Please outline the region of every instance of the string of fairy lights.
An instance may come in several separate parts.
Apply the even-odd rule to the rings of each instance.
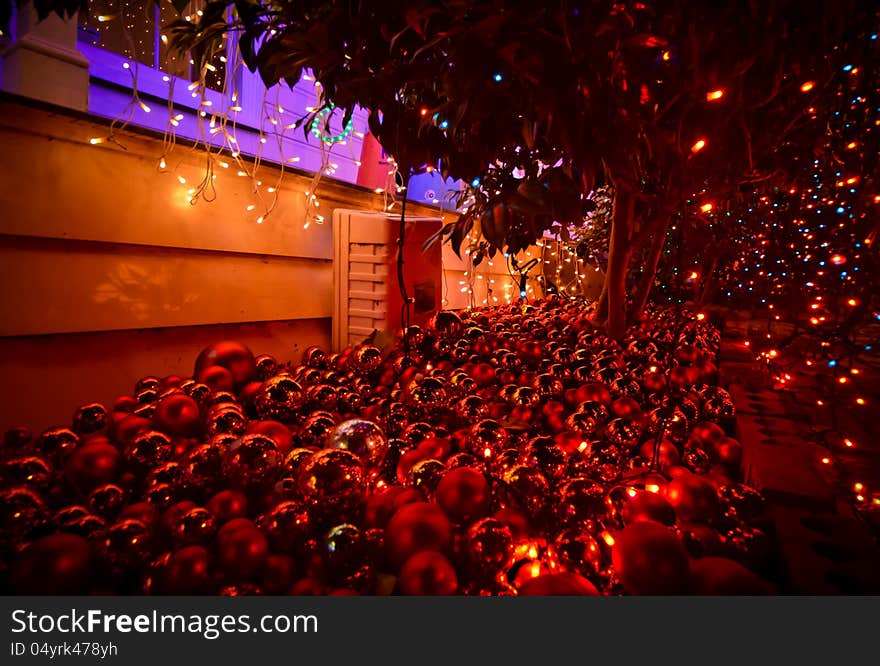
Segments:
[[[245,111],[241,91],[232,84],[240,79],[243,62],[236,42],[225,35],[226,45],[199,71],[193,71],[193,60],[184,70],[171,49],[163,49],[161,61],[154,48],[153,37],[166,21],[176,17],[166,15],[164,6],[161,14],[135,13],[132,3],[111,1],[87,20],[88,38],[93,45],[117,51],[129,59],[122,65],[131,75],[131,99],[120,116],[114,120],[107,135],[91,138],[90,144],[120,143],[120,134],[135,118],[135,112],[150,113],[155,112],[141,97],[138,76],[141,67],[153,67],[168,72],[161,77],[167,88],[167,120],[156,168],[174,177],[180,186],[182,200],[191,205],[215,201],[217,174],[226,171],[250,181],[252,200],[245,205],[244,214],[256,224],[262,224],[276,208],[286,168],[301,162],[301,155],[285,155],[290,133],[301,130],[301,122],[308,122],[308,133],[315,138],[320,149],[321,162],[302,194],[305,200],[304,229],[326,222],[318,192],[322,177],[335,175],[340,166],[333,158],[333,149],[349,147],[351,160],[357,168],[362,164],[350,147],[350,138],[364,139],[366,133],[357,128],[354,116],[343,125],[338,123],[341,113],[330,104],[321,107],[321,85],[307,72],[300,81],[314,85],[315,101],[303,110],[312,116],[310,120],[298,119],[279,102],[279,88],[263,90],[259,126],[246,130],[258,132],[257,150],[248,160],[245,156],[240,141],[241,118]],[[493,260],[488,260],[479,267],[473,264],[471,250],[466,250],[465,258],[469,263],[460,290],[468,295],[468,307],[508,302],[519,296],[511,279],[498,289]],[[189,151],[178,153],[178,130],[190,111],[175,104],[175,87],[185,84],[181,79],[192,78],[185,88],[196,108],[197,138],[192,149],[201,151],[204,157],[204,167],[195,181],[184,169]],[[398,207],[406,189],[400,184],[396,162],[388,155],[384,184],[373,191],[382,196],[382,210],[391,213]],[[263,147],[273,140],[283,160],[263,171]],[[196,20],[200,13],[193,2],[185,20]],[[486,285],[485,295],[478,300],[475,288],[477,283]],[[217,97],[209,92],[218,92],[225,105],[215,104]],[[527,288],[530,298],[538,294],[530,283]],[[479,238],[475,232],[468,241],[475,245]],[[160,34],[161,45],[167,45],[167,36]]]
[[[482,239],[479,228],[475,228],[465,236],[462,251],[463,269],[457,285],[459,292],[465,296],[464,309],[503,304],[508,304],[516,300],[541,298],[551,294],[572,298],[588,296],[588,287],[601,284],[601,279],[590,281],[591,273],[599,273],[599,266],[593,266],[577,252],[577,241],[562,241],[559,235],[547,236],[513,258],[507,253],[497,253],[493,259],[487,255],[488,243]],[[518,267],[527,266],[531,263],[532,269],[525,272],[525,279],[518,271]],[[444,307],[451,303],[447,295],[444,299]]]
[[[824,144],[819,149],[794,156],[798,173],[792,183],[756,193],[738,214],[724,213],[734,221],[722,226],[733,242],[734,252],[723,276],[723,294],[732,306],[751,307],[757,318],[763,314],[767,327],[752,330],[742,343],[769,372],[777,390],[788,390],[797,399],[813,401],[812,411],[825,425],[820,442],[829,452],[816,462],[839,469],[856,510],[880,512],[880,488],[869,488],[867,482],[850,474],[840,454],[851,457],[860,446],[852,429],[870,437],[870,414],[876,407],[876,388],[880,365],[876,354],[880,340],[880,305],[875,288],[880,266],[875,246],[880,225],[880,197],[877,193],[877,136],[880,131],[880,91],[873,68],[847,62],[841,65],[833,83],[837,91],[824,127]],[[823,117],[813,106],[805,110],[811,121]],[[807,80],[799,89],[808,94],[817,84]],[[876,32],[863,37],[876,45]]]
[[[167,85],[167,117],[157,169],[174,177],[179,183],[183,200],[191,205],[215,200],[218,172],[227,171],[249,181],[252,198],[245,206],[244,215],[257,224],[263,224],[277,206],[286,168],[301,162],[302,155],[289,155],[293,132],[302,130],[302,123],[308,122],[308,133],[317,139],[321,164],[302,193],[304,200],[303,229],[326,222],[318,192],[322,177],[335,175],[340,167],[332,151],[348,148],[350,161],[357,167],[361,166],[359,156],[355,155],[351,138],[364,139],[366,133],[357,127],[354,115],[340,126],[341,111],[322,102],[321,83],[305,72],[300,81],[313,84],[315,98],[313,105],[305,107],[306,116],[298,118],[280,102],[280,86],[262,90],[262,99],[249,101],[259,106],[259,119],[255,126],[246,124],[243,95],[239,85],[243,61],[236,40],[224,33],[224,46],[197,71],[191,58],[185,68],[171,49],[166,48],[168,38],[160,29],[178,15],[168,2],[158,9],[149,5],[110,0],[94,11],[80,27],[93,45],[117,52],[128,58],[122,65],[131,75],[131,100],[113,121],[107,134],[90,138],[91,145],[110,143],[121,145],[120,135],[138,113],[152,113],[154,109],[142,98],[138,83],[140,67],[149,67],[163,71],[162,81]],[[188,153],[177,154],[178,130],[190,111],[175,105],[175,87],[182,84],[180,78],[192,80],[186,87],[195,107],[196,133],[193,150],[201,150],[204,157],[204,168],[194,181],[184,169]],[[386,183],[374,191],[383,196],[383,211],[392,212],[404,190],[397,183],[397,165],[389,158]],[[242,131],[256,133],[255,150],[246,158],[242,146]],[[194,22],[202,13],[195,1],[181,17]],[[274,144],[276,159],[266,163],[264,148],[271,140]]]
[[[768,329],[745,343],[771,372],[779,388],[790,387],[798,369],[823,372],[833,390],[815,400],[820,408],[830,400],[856,408],[872,409],[863,358],[876,349],[875,333],[862,326],[863,335],[841,339],[840,327],[856,320],[880,323],[880,307],[869,277],[879,272],[873,247],[878,233],[876,175],[853,172],[848,164],[871,159],[880,125],[879,90],[859,87],[873,68],[845,62],[837,73],[838,107],[833,113],[824,154],[802,164],[803,178],[789,187],[761,193],[736,215],[703,194],[692,198],[693,207],[732,237],[735,252],[725,271],[723,293],[731,304],[754,303],[767,313]],[[276,208],[286,168],[302,160],[300,155],[285,155],[290,136],[304,121],[320,147],[320,166],[303,192],[305,203],[304,228],[325,222],[318,190],[322,178],[338,172],[332,151],[348,147],[355,166],[361,166],[348,139],[364,137],[353,117],[341,125],[333,105],[323,105],[320,84],[307,74],[301,79],[314,85],[315,104],[305,108],[311,119],[297,118],[280,103],[279,90],[264,90],[259,105],[258,138],[252,159],[244,159],[240,142],[243,108],[242,91],[235,85],[243,63],[235,41],[227,36],[225,47],[198,71],[171,53],[159,31],[169,9],[111,0],[85,24],[95,44],[121,52],[128,59],[122,66],[130,73],[132,99],[111,125],[107,135],[90,139],[92,144],[118,143],[120,134],[137,114],[154,112],[138,91],[139,67],[162,68],[168,88],[167,121],[157,168],[177,179],[186,203],[213,202],[218,170],[231,170],[250,182],[253,197],[243,213],[261,225]],[[552,293],[576,297],[591,283],[589,272],[600,270],[594,257],[579,252],[577,242],[562,241],[559,236],[540,239],[526,258],[537,256],[538,275],[524,281],[507,255],[503,257],[508,278],[499,289],[496,278],[503,273],[490,258],[481,255],[479,229],[473,230],[464,241],[465,270],[458,286],[470,308]],[[178,129],[186,116],[175,105],[175,88],[181,78],[191,80],[186,89],[195,103],[198,136],[194,146],[203,151],[205,167],[199,179],[191,183],[181,171],[185,156],[177,154]],[[405,193],[394,162],[389,159],[385,185],[374,190],[383,196],[383,210],[391,212]],[[856,503],[880,506],[880,494],[855,481]],[[278,169],[264,169],[263,147],[272,140],[282,158]],[[675,279],[695,285],[702,277],[696,269],[675,267]],[[697,136],[689,148],[692,155],[713,149],[710,136]],[[798,86],[808,105],[818,84],[807,79]],[[706,103],[723,100],[728,92],[722,87],[705,92]],[[194,2],[183,18],[194,21],[202,12]],[[856,448],[855,439],[840,431],[844,448]],[[806,116],[814,120],[825,115],[808,106]],[[814,342],[807,350],[793,341],[804,337]],[[436,125],[444,130],[448,122],[435,114]],[[865,37],[876,43],[876,32]]]

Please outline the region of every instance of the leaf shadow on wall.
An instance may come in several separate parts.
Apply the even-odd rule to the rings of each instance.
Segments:
[[[97,285],[93,298],[94,303],[104,305],[115,304],[125,309],[135,321],[147,322],[160,313],[179,313],[194,306],[201,296],[197,293],[179,289],[175,283],[180,274],[179,259],[170,265],[164,264],[157,268],[150,268],[131,262],[120,262],[106,277],[106,281]]]

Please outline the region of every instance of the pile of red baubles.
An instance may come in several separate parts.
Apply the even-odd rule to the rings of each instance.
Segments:
[[[193,377],[145,377],[109,408],[94,403],[77,408],[71,425],[33,435],[24,427],[6,432],[0,464],[0,590],[13,593],[120,594],[468,594],[474,595],[768,593],[773,551],[762,496],[739,482],[741,446],[728,435],[735,413],[728,394],[715,385],[718,330],[687,312],[655,312],[618,343],[591,325],[591,310],[580,301],[550,300],[436,316],[428,325],[408,329],[391,350],[364,344],[335,355],[309,347],[298,366],[285,365],[230,341],[209,346],[196,359]]]

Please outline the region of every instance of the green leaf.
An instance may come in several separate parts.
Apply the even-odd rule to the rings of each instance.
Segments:
[[[241,35],[239,39],[239,49],[244,63],[251,72],[255,72],[257,68],[257,61],[256,57],[255,44],[258,34],[250,29],[246,29]]]
[[[370,132],[376,137],[380,137],[382,129],[382,124],[379,115],[378,111],[374,110],[369,113],[368,119],[368,125]]]
[[[285,82],[291,90],[296,86],[300,79],[302,74],[302,68],[295,68],[290,75],[284,77]]]
[[[492,210],[491,210],[484,213],[480,218],[481,232],[484,238],[492,244],[497,245],[501,245],[503,238],[503,230],[497,228]]]
[[[461,260],[461,246],[465,237],[469,232],[473,226],[473,219],[468,216],[456,222],[450,238],[450,244],[457,257]]]
[[[342,127],[345,128],[351,119],[353,115],[354,109],[353,107],[349,107],[345,109],[345,111],[342,120]]]
[[[422,247],[422,251],[425,252],[443,238],[445,226],[432,234],[423,242]]]

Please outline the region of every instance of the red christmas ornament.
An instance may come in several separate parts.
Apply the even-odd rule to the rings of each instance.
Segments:
[[[320,596],[325,594],[325,588],[320,582],[312,578],[303,578],[292,585],[288,593],[289,595],[296,596]]]
[[[712,455],[714,460],[723,465],[725,469],[731,472],[736,472],[740,469],[742,461],[743,448],[740,442],[733,438],[725,436],[713,442],[712,447]]]
[[[665,471],[672,467],[679,465],[681,458],[677,446],[666,440],[661,440],[658,453],[658,462],[660,469]],[[649,461],[653,460],[655,449],[655,441],[653,438],[643,443],[639,450],[641,455],[644,459]]]
[[[587,402],[585,401],[598,402],[607,406],[611,404],[612,398],[610,391],[603,383],[587,383],[578,388],[576,393],[577,403]]]
[[[212,586],[210,563],[210,555],[205,547],[198,545],[190,545],[173,552],[161,571],[161,591],[165,594],[176,595],[209,594]]]
[[[531,528],[527,517],[521,512],[509,507],[505,507],[495,512],[492,517],[496,519],[511,530],[511,533],[515,541],[520,541],[526,539],[531,536]]]
[[[658,523],[650,521],[640,521],[631,524],[615,535],[612,551],[612,558],[615,569],[628,593],[648,595],[682,594],[686,591],[689,580],[689,564],[687,552],[681,542],[672,530]]]
[[[247,580],[253,578],[262,568],[268,555],[269,547],[267,538],[263,532],[255,528],[242,527],[234,530],[218,533],[217,546],[217,564],[220,570],[232,580]]]
[[[477,386],[482,387],[488,386],[494,382],[496,378],[496,371],[489,363],[479,363],[472,368],[469,372],[469,376],[476,382]]]
[[[146,502],[136,502],[123,508],[118,517],[118,520],[134,519],[141,522],[149,527],[155,525],[159,519],[159,513],[155,506]]]
[[[122,412],[114,412],[111,430],[113,439],[120,444],[126,444],[133,440],[137,435],[150,429],[151,425],[150,420],[133,414],[126,414]]]
[[[265,594],[280,595],[285,594],[294,582],[297,569],[296,561],[291,555],[272,553],[267,558],[266,563],[260,577],[260,584]]]
[[[295,548],[301,545],[308,537],[312,524],[311,516],[301,504],[294,501],[285,501],[276,505],[267,513],[259,519],[259,526],[268,537],[270,542],[274,549],[280,552],[290,552]]]
[[[114,484],[105,484],[93,489],[89,494],[87,498],[87,504],[93,513],[100,516],[108,521],[114,519],[120,512],[124,506],[126,499],[126,493],[124,489]]]
[[[217,529],[217,521],[211,512],[203,507],[194,507],[180,516],[178,520],[172,529],[172,538],[177,545],[191,545],[208,543]]]
[[[102,532],[95,545],[101,569],[121,579],[134,575],[143,570],[153,546],[151,528],[141,521],[130,519],[116,521]]]
[[[162,389],[176,388],[180,386],[184,380],[183,378],[177,375],[168,375],[160,379],[160,384]]]
[[[234,386],[241,386],[255,378],[256,370],[256,363],[253,353],[245,346],[235,341],[222,341],[206,347],[197,357],[194,368],[193,376],[197,381],[212,385],[201,376],[211,367],[221,367],[228,371]]]
[[[380,465],[384,460],[389,448],[388,441],[381,429],[375,423],[361,419],[351,419],[341,423],[330,433],[325,444],[326,448],[347,450],[353,453],[367,466],[375,467]]]
[[[293,438],[289,428],[285,425],[277,421],[267,420],[253,420],[248,423],[246,433],[266,435],[274,440],[279,450],[282,454],[286,454],[293,446]]]
[[[205,368],[195,375],[197,381],[209,387],[215,391],[232,391],[235,387],[235,379],[231,371],[224,367],[217,365],[213,365]]]
[[[585,437],[568,431],[564,431],[557,434],[554,438],[555,443],[566,453],[572,453],[586,449],[587,443]]]
[[[440,553],[428,550],[424,550],[410,557],[404,564],[399,574],[397,583],[399,591],[405,595],[451,595],[455,593],[458,583],[455,570],[447,559]]]
[[[223,467],[224,475],[234,487],[241,489],[248,489],[252,490],[267,487],[276,481],[282,462],[282,457],[274,439],[262,434],[252,434],[243,436],[238,444],[230,449],[224,460]]]
[[[691,433],[692,438],[703,448],[708,450],[714,442],[725,436],[723,429],[715,423],[705,421],[695,425]]]
[[[322,507],[326,509],[356,506],[360,503],[365,485],[363,464],[358,457],[351,452],[339,449],[323,449],[313,455],[300,466],[297,478],[298,489],[302,496],[316,507]]]
[[[666,378],[664,374],[660,372],[655,371],[646,373],[643,379],[643,385],[646,391],[650,393],[661,392],[666,388]]]
[[[674,508],[679,518],[686,521],[703,522],[709,520],[717,515],[719,507],[717,492],[712,484],[700,476],[687,471],[679,474],[668,483],[664,490],[665,497]]]
[[[237,518],[233,518],[222,525],[218,531],[216,536],[218,541],[219,541],[227,537],[240,530],[252,529],[256,529],[256,526],[253,521],[245,517],[241,517]]]
[[[523,596],[595,596],[599,594],[597,588],[587,579],[577,574],[570,572],[562,572],[558,573],[545,573],[527,580],[520,588],[519,593]]]
[[[238,399],[239,403],[245,406],[249,406],[254,405],[257,395],[264,382],[259,381],[252,381],[244,385],[240,390],[238,394]]]
[[[113,481],[119,472],[122,457],[118,449],[104,440],[92,442],[80,447],[69,457],[65,466],[65,472],[73,484],[82,492],[88,492],[96,487]]]
[[[19,595],[81,595],[87,593],[91,582],[93,561],[91,547],[85,539],[76,535],[63,533],[45,536],[31,543],[22,553],[10,571],[9,578],[12,589]]]
[[[670,526],[675,524],[676,518],[674,507],[658,492],[652,492],[645,490],[636,490],[625,503],[622,509],[622,517],[626,525],[641,521],[650,520]]]
[[[682,366],[676,366],[669,372],[669,383],[671,387],[677,390],[681,390],[690,386],[696,381],[695,371],[688,367]]]
[[[276,420],[286,423],[294,423],[299,422],[304,398],[302,386],[289,375],[285,374],[280,374],[266,380],[261,386],[254,397],[254,402],[257,412],[262,419]]]
[[[433,437],[428,437],[423,440],[413,449],[404,453],[399,460],[396,471],[397,480],[401,483],[406,483],[409,479],[412,468],[422,461],[433,460],[438,460],[442,461],[447,458],[451,450],[451,443],[449,439]]]
[[[133,472],[145,475],[152,469],[170,460],[172,456],[172,447],[170,438],[163,433],[156,431],[147,431],[136,435],[125,449],[125,457],[127,465]]]
[[[160,525],[163,530],[169,534],[173,532],[178,522],[182,516],[198,506],[192,500],[183,500],[175,503],[170,506],[161,514],[160,521]]]
[[[53,474],[52,466],[44,458],[36,456],[20,456],[4,460],[0,466],[0,486],[8,488],[18,486],[23,486],[41,494],[49,489]]]
[[[384,528],[397,510],[405,504],[424,501],[422,494],[413,488],[401,486],[392,486],[379,493],[375,493],[368,498],[365,504],[364,515],[365,524],[370,528]]]
[[[452,535],[452,528],[449,520],[441,509],[435,505],[424,502],[417,502],[401,506],[388,523],[385,534],[385,552],[387,560],[394,570],[398,570],[411,556],[422,550],[433,550],[442,551],[450,542]]]
[[[460,467],[450,471],[445,474],[437,487],[436,494],[437,502],[454,523],[464,523],[483,516],[489,510],[490,498],[489,486],[484,475],[474,468],[468,467]]]
[[[247,495],[239,491],[226,489],[217,493],[208,501],[207,506],[208,510],[219,520],[224,523],[233,519],[243,517],[247,515],[248,503]]]
[[[72,425],[74,431],[83,436],[89,435],[103,431],[108,426],[108,414],[106,408],[99,403],[91,403],[78,407],[74,414]]]
[[[114,414],[119,413],[131,413],[137,405],[137,403],[134,397],[130,395],[120,395],[114,401],[111,410],[111,421]]]
[[[614,416],[619,418],[636,419],[641,416],[641,407],[637,401],[628,397],[622,397],[613,401],[611,405],[611,411]]]
[[[190,397],[183,393],[173,393],[159,400],[154,417],[154,422],[157,428],[170,435],[187,436],[196,434],[201,424],[201,416],[198,403]]]
[[[52,428],[43,432],[37,439],[35,443],[35,450],[51,462],[58,465],[62,465],[80,444],[80,437],[72,430],[65,428]]]

